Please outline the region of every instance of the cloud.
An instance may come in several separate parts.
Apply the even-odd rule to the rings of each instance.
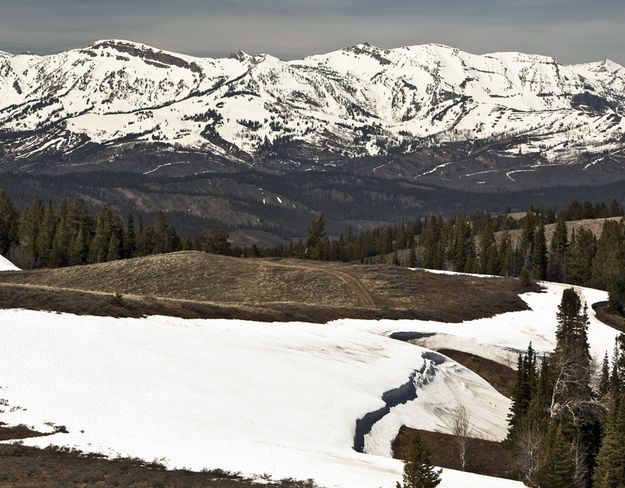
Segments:
[[[385,47],[432,42],[439,42],[477,53],[510,50],[547,54],[567,63],[609,58],[625,64],[624,44],[625,4],[622,0],[600,0],[593,3],[577,0],[391,0],[384,2],[370,0],[179,0],[175,2],[160,0],[117,0],[48,0],[44,2],[23,0],[2,6],[0,21],[0,49],[14,52],[26,49],[45,53],[86,45],[100,38],[126,38],[172,50],[201,55],[222,56],[240,49],[252,52],[269,52],[285,59],[328,51],[365,41]]]

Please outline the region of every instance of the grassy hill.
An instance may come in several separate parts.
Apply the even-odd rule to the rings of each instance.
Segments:
[[[612,217],[608,218],[588,219],[570,221],[566,221],[567,230],[570,238],[572,232],[584,228],[591,231],[596,237],[600,237],[602,232],[605,221],[619,221],[623,219],[623,217]],[[523,231],[522,229],[516,229],[508,231],[513,247],[516,246],[520,242]],[[545,236],[547,243],[550,243],[556,228],[556,223],[545,225]],[[499,241],[503,237],[504,233],[503,231],[496,233],[496,237]]]
[[[0,274],[0,308],[28,308],[86,314],[121,316],[139,316],[157,314],[180,316],[190,318],[233,318],[274,321],[296,320],[318,322],[341,318],[403,318],[432,319],[456,322],[527,308],[517,294],[527,291],[513,278],[494,279],[433,274],[389,265],[357,265],[288,259],[245,259],[214,255],[200,252],[180,252],[98,264],[55,269],[9,272]]]

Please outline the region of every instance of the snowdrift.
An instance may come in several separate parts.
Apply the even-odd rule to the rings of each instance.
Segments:
[[[20,269],[17,267],[7,259],[1,255],[0,256],[0,272],[5,271],[15,271]]]
[[[383,407],[382,394],[413,379],[418,397],[394,408],[365,437],[365,451],[388,456],[391,442],[401,424],[449,431],[449,410],[461,402],[471,411],[474,431],[488,438],[501,438],[505,433],[505,418],[510,402],[478,376],[447,359],[433,356],[425,349],[344,324],[318,325],[297,323],[269,324],[222,320],[187,320],[162,317],[123,319],[78,316],[21,310],[0,310],[0,386],[9,406],[1,420],[10,424],[24,423],[49,432],[49,424],[65,425],[69,432],[25,441],[38,447],[53,444],[76,447],[85,451],[163,460],[168,467],[218,468],[250,474],[268,473],[275,477],[312,478],[325,487],[366,488],[393,487],[401,476],[402,462],[385,457],[353,451],[356,420]],[[443,487],[474,486],[487,487],[519,486],[515,483],[445,470]]]
[[[550,352],[555,348],[556,316],[557,308],[561,300],[562,292],[571,285],[547,282],[539,283],[544,289],[543,293],[527,292],[520,297],[529,305],[530,310],[506,313],[487,318],[456,323],[448,323],[433,321],[405,320],[382,320],[378,321],[344,320],[337,322],[345,327],[349,322],[351,327],[384,335],[399,334],[424,347],[434,349],[453,349],[478,355],[511,367],[516,368],[518,353],[526,351],[529,343],[540,353]],[[573,286],[587,305],[590,323],[588,333],[592,355],[600,361],[606,352],[610,355],[613,351],[614,341],[619,332],[598,320],[592,307],[594,303],[607,301],[608,296],[607,292],[588,288]],[[436,271],[438,273],[455,274],[453,273]]]

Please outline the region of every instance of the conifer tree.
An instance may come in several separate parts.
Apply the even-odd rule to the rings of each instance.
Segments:
[[[547,263],[546,241],[545,236],[544,226],[542,218],[539,218],[535,232],[532,247],[532,270],[534,279],[539,280],[546,279]]]
[[[112,261],[117,260],[121,258],[121,244],[118,237],[116,233],[112,233],[110,238],[109,243],[108,249],[106,257],[106,261]]]
[[[309,227],[308,232],[308,236],[306,242],[305,255],[308,257],[315,257],[315,252],[318,245],[320,241],[325,235],[325,227],[326,223],[324,214],[321,214],[314,218]]]
[[[437,470],[432,464],[431,459],[431,452],[429,447],[425,441],[417,434],[413,439],[410,450],[404,464],[403,483],[397,483],[397,488],[435,488],[440,484],[441,480],[440,478],[441,470]]]
[[[550,280],[557,281],[562,281],[565,277],[565,255],[568,244],[568,233],[566,225],[565,215],[561,213],[558,215],[556,227],[551,241],[549,261],[549,269],[548,276]]]
[[[36,241],[37,251],[37,266],[50,266],[50,255],[52,250],[54,238],[56,230],[56,215],[51,201],[48,201],[47,206],[43,210],[41,220],[38,225],[39,229],[37,233]]]
[[[0,190],[0,254],[6,254],[12,245],[17,242],[19,219],[19,215],[15,207],[4,190]]]
[[[512,402],[511,410],[508,419],[509,426],[508,443],[515,443],[519,428],[526,419],[529,412],[531,402],[536,392],[538,376],[537,363],[537,356],[530,342],[525,355],[518,354],[517,377],[511,398]]]
[[[529,271],[528,271],[527,267],[523,267],[522,272],[521,270],[520,278],[521,286],[525,287],[526,288],[531,287],[532,284]]]
[[[566,440],[556,422],[552,422],[545,437],[544,444],[543,453],[538,470],[535,477],[536,485],[541,488],[571,488],[575,486],[575,464],[574,451],[570,443]]]
[[[414,245],[410,247],[408,258],[408,267],[412,268],[416,268],[418,263],[417,260],[416,251]]]
[[[85,232],[82,226],[79,229],[77,234],[73,237],[68,254],[68,265],[74,265],[84,264],[87,262],[89,250],[88,240]]]
[[[135,257],[137,249],[136,235],[135,231],[133,214],[129,214],[127,220],[124,243],[124,251],[125,257],[130,258]]]
[[[594,475],[594,481],[593,488],[621,488],[625,486],[625,402],[622,397],[619,402],[620,406],[619,409],[613,420],[608,427],[603,439],[600,451],[597,457],[597,464]]]
[[[609,360],[608,353],[606,352],[603,359],[600,377],[599,379],[598,390],[599,396],[603,397],[610,393],[611,387],[610,376],[611,378],[610,365]]]

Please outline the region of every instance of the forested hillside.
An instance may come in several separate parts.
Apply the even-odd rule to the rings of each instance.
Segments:
[[[547,280],[594,287],[610,291],[610,310],[622,312],[625,308],[625,223],[622,218],[624,212],[617,202],[594,204],[574,201],[561,210],[531,208],[523,215],[478,213],[446,219],[439,214],[408,222],[335,237],[326,235],[326,218],[320,214],[310,225],[307,238],[271,248],[262,248],[256,245],[245,248],[232,248],[226,231],[216,228],[194,235],[180,235],[169,221],[167,213],[158,211],[153,222],[147,223],[131,214],[122,217],[106,204],[96,209],[80,198],[66,198],[57,208],[36,198],[19,211],[4,192],[0,191],[0,252],[22,268],[55,267],[103,262],[182,250],[197,250],[246,257],[286,257],[349,262],[385,262],[389,264],[483,274],[521,277],[524,281]],[[579,224],[568,231],[567,222],[589,220],[595,223],[593,230]],[[545,225],[551,226],[549,241],[545,234]],[[597,231],[597,222],[601,222],[601,232]]]

